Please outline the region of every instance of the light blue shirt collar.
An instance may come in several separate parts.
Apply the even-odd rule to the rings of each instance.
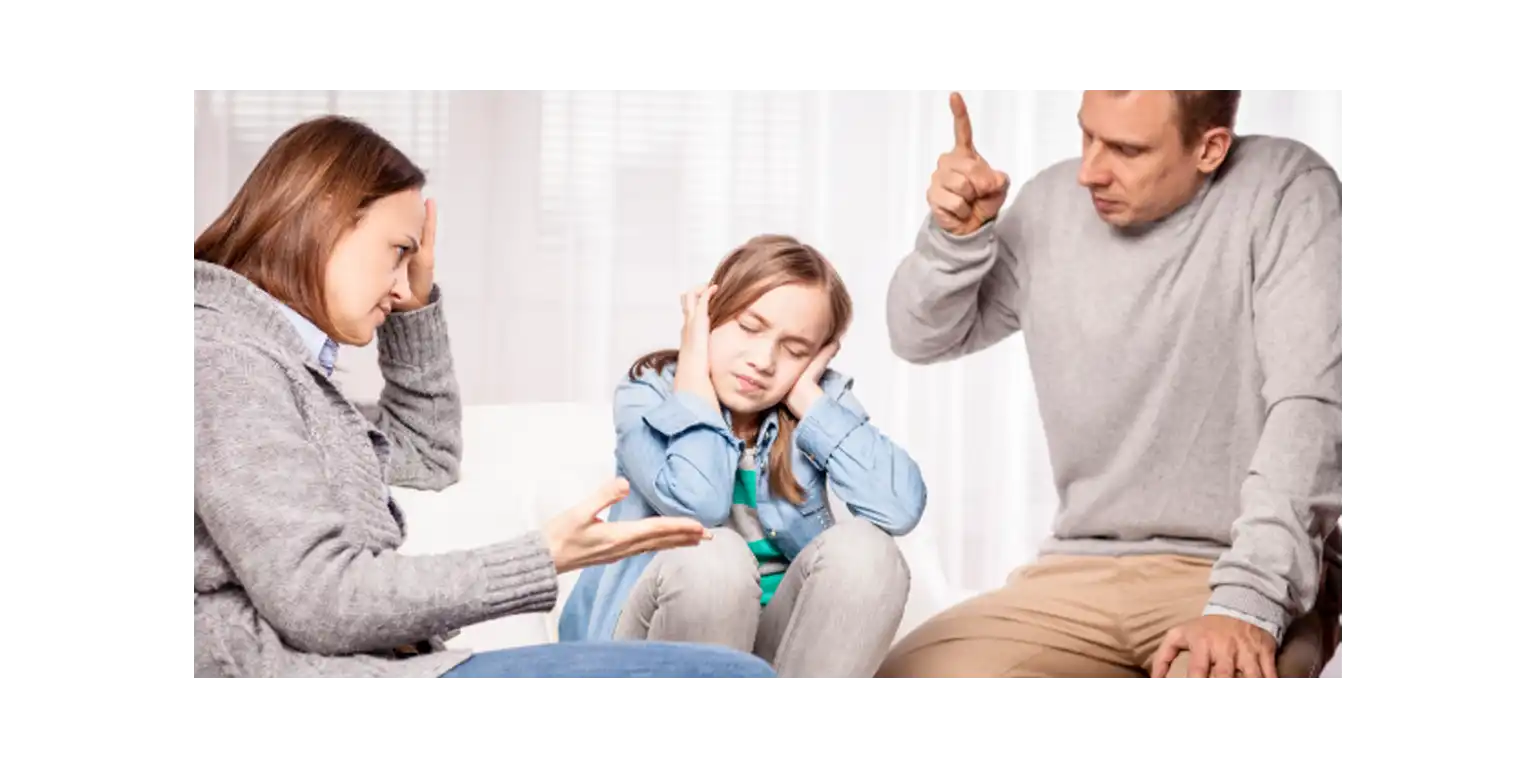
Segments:
[[[277,301],[278,306],[284,313],[300,336],[311,355],[328,376],[333,373],[338,349],[336,342],[328,337],[319,327],[281,301]]]

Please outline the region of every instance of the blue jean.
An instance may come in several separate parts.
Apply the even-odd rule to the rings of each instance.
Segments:
[[[496,650],[475,654],[441,677],[546,677],[569,678],[614,677],[709,678],[774,677],[773,669],[758,657],[719,646],[687,643],[594,641],[549,644]]]

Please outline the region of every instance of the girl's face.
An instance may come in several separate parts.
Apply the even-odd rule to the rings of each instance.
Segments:
[[[754,414],[770,409],[782,401],[826,341],[831,331],[832,317],[828,294],[823,288],[791,283],[770,290],[735,317],[720,323],[711,333],[709,341],[709,365],[710,377],[719,401],[734,414]]]
[[[342,337],[337,342],[360,346],[370,343],[377,328],[381,326],[394,304],[409,299],[408,263],[417,250],[425,221],[425,203],[419,191],[410,190],[379,199],[368,207],[358,224],[341,238],[326,264],[324,292],[329,319]]]

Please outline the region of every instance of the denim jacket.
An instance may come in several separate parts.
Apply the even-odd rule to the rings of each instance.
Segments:
[[[919,468],[906,451],[875,428],[851,391],[851,379],[829,369],[820,381],[824,393],[798,423],[793,434],[792,470],[807,499],[800,506],[771,492],[767,470],[758,473],[757,511],[763,530],[791,562],[819,534],[834,524],[828,498],[829,486],[854,514],[897,537],[917,526],[926,505],[926,488]],[[728,410],[713,410],[697,395],[673,392],[674,364],[659,373],[648,368],[637,382],[625,377],[617,388],[614,403],[617,472],[630,482],[630,495],[610,509],[608,520],[623,521],[658,515],[694,517],[707,527],[721,527],[729,518],[737,466],[746,444],[730,430]],[[582,571],[562,613],[559,626],[560,641],[611,640],[627,596],[655,554],[647,553]],[[767,457],[779,430],[776,410],[766,413],[756,440],[757,456]]]

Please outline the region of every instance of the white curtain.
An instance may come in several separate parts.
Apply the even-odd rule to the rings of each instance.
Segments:
[[[833,260],[854,295],[855,322],[834,366],[850,373],[877,426],[904,444],[921,464],[930,490],[928,512],[912,543],[931,553],[952,600],[995,586],[1016,566],[1032,559],[1057,505],[1021,338],[961,361],[934,367],[909,366],[890,353],[884,321],[884,293],[893,268],[912,246],[935,158],[954,143],[946,92],[224,92],[196,93],[196,229],[211,222],[273,139],[293,123],[323,112],[341,112],[369,122],[425,168],[440,209],[438,276],[448,299],[455,354],[467,403],[607,402],[621,373],[639,354],[676,343],[680,324],[677,295],[707,278],[718,259],[754,233],[786,232],[814,244]],[[1020,184],[1035,171],[1078,154],[1077,92],[966,92],[979,152]],[[1288,136],[1307,142],[1343,172],[1339,91],[1247,92],[1242,96],[1237,131]],[[353,395],[375,397],[380,381],[369,349],[343,351],[339,376]]]

